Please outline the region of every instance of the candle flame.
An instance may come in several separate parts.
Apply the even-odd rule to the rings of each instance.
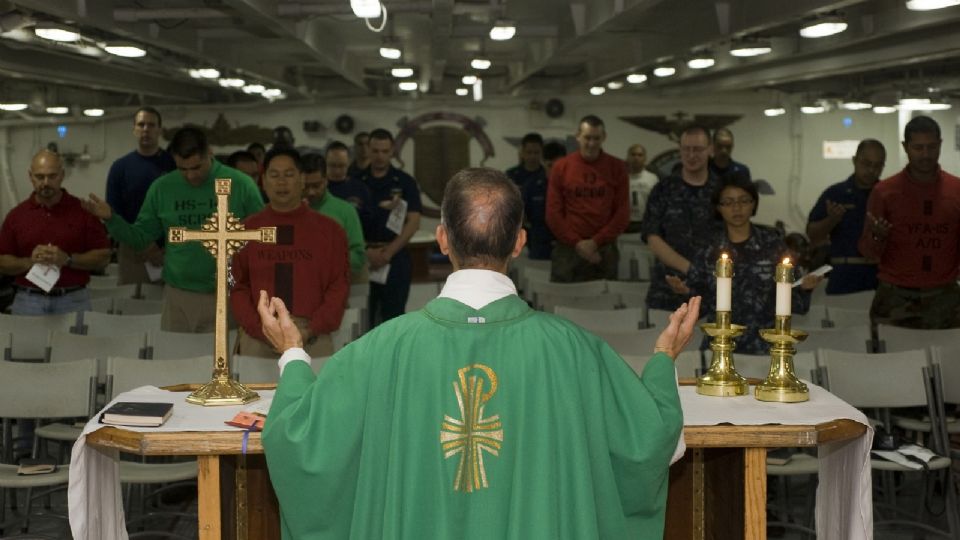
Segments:
[[[787,265],[791,264],[790,263],[790,259],[789,257],[785,257],[783,260],[782,264]]]
[[[722,259],[724,260],[728,259],[728,255],[726,253],[722,253],[721,256]]]

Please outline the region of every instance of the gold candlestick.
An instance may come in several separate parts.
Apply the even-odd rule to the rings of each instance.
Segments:
[[[713,352],[710,368],[707,373],[698,378],[696,391],[700,394],[720,397],[746,395],[748,388],[747,380],[736,371],[732,354],[735,346],[733,339],[743,333],[745,326],[731,324],[730,297],[730,281],[733,275],[733,262],[724,253],[717,262],[715,272],[718,282],[717,294],[718,300],[715,323],[701,325],[702,330],[712,338],[710,347]]]
[[[762,338],[771,344],[771,366],[767,377],[760,385],[755,386],[755,398],[760,401],[781,402],[801,402],[809,400],[809,391],[806,385],[797,378],[794,371],[793,356],[796,352],[794,344],[803,341],[807,336],[806,332],[791,329],[791,314],[776,315],[774,329],[762,329],[760,333]],[[776,267],[775,280],[778,285],[793,282],[793,267],[785,261]]]

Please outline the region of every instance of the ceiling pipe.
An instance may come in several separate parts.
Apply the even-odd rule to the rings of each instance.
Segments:
[[[233,18],[234,15],[222,10],[210,8],[165,8],[153,9],[131,8],[119,8],[113,10],[113,17],[115,21],[134,22],[147,20],[174,19],[214,19]]]
[[[323,15],[327,16],[344,15],[352,15],[353,12],[348,3],[346,2],[336,5],[324,4],[283,3],[277,5],[277,12],[279,16],[286,17],[292,17],[310,15]],[[390,13],[407,13],[411,12],[422,13],[430,13],[433,7],[433,3],[429,1],[415,1],[411,2],[402,2],[390,3],[389,8]]]

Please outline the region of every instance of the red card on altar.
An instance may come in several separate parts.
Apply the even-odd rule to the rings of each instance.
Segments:
[[[229,425],[254,431],[260,431],[263,429],[266,418],[264,415],[253,412],[245,411],[241,411],[234,416],[231,420],[224,422]]]

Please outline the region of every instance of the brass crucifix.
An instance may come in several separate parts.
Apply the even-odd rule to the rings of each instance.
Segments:
[[[205,406],[246,404],[259,399],[259,395],[237,381],[230,379],[227,319],[227,264],[230,257],[248,241],[267,243],[276,243],[276,227],[269,227],[253,230],[245,230],[243,225],[229,212],[228,197],[231,191],[231,179],[216,179],[217,211],[208,218],[199,231],[178,227],[170,227],[167,240],[172,243],[180,243],[188,241],[200,241],[205,249],[215,257],[217,269],[215,348],[213,377],[211,381],[192,393],[186,398],[188,402]]]

